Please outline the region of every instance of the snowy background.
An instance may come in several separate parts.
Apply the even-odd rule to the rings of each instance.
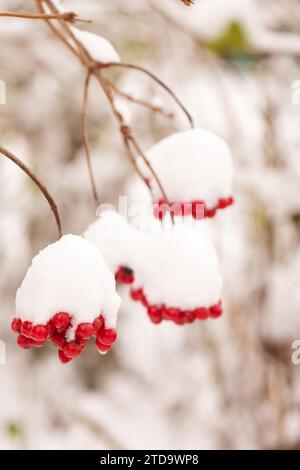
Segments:
[[[111,449],[296,448],[300,448],[300,367],[291,363],[291,342],[300,338],[300,132],[300,104],[293,104],[293,82],[300,79],[300,1],[293,0],[198,0],[194,7],[186,8],[177,0],[66,0],[63,5],[94,21],[79,27],[102,34],[114,44],[124,61],[142,64],[157,74],[174,89],[193,115],[197,124],[218,133],[230,144],[234,155],[236,204],[210,222],[221,263],[224,285],[225,314],[222,319],[180,327],[165,322],[159,326],[151,325],[141,306],[129,300],[126,288],[120,290],[124,300],[119,316],[119,340],[108,355],[100,356],[92,346],[70,365],[62,366],[51,347],[42,350],[22,351],[17,347],[9,326],[14,310],[14,295],[33,256],[57,236],[47,205],[33,185],[10,162],[0,161],[0,311],[0,337],[7,345],[7,364],[0,366],[0,448],[7,449]],[[58,202],[66,233],[81,234],[95,217],[80,135],[80,110],[84,72],[73,57],[50,33],[43,22],[0,18],[0,77],[7,85],[7,105],[0,105],[1,144],[15,152],[37,172]],[[125,190],[132,172],[105,98],[94,83],[91,90],[89,123],[97,187],[102,202],[114,203]],[[186,128],[186,123],[179,111],[172,121],[122,100],[121,105],[145,149],[170,132]],[[109,73],[117,83],[136,96],[151,99],[168,109],[176,110],[167,96],[139,73],[117,71]],[[34,1],[0,0],[0,10],[34,10]]]

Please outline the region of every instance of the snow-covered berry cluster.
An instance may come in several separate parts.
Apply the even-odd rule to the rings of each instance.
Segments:
[[[176,133],[158,142],[146,153],[152,167],[158,175],[168,197],[168,202],[163,199],[154,178],[149,175],[150,183],[156,196],[156,203],[154,207],[154,215],[161,220],[170,210],[176,216],[192,216],[196,219],[211,218],[215,216],[218,211],[224,209],[233,204],[232,185],[233,171],[231,153],[229,147],[222,139],[206,129],[198,128]],[[148,170],[143,168],[144,173]],[[141,167],[144,163],[140,162]]]
[[[126,267],[117,269],[116,276],[122,283],[132,284],[131,293],[132,299],[141,303],[146,309],[151,320],[155,323],[159,323],[163,320],[170,320],[178,324],[190,323],[198,319],[216,318],[222,314],[221,300],[221,277],[219,273],[218,260],[215,250],[207,235],[205,228],[202,224],[196,227],[180,222],[173,224],[162,224],[153,218],[147,230],[129,224],[122,216],[115,212],[109,211],[103,213],[87,230],[84,236],[97,244],[109,266],[118,266],[116,260],[121,245],[120,240],[126,241],[126,257],[121,248],[119,255]],[[122,230],[121,232],[112,234],[112,230]],[[107,232],[104,227],[110,228]]]
[[[58,350],[58,355],[61,362],[66,363],[82,353],[90,338],[95,337],[95,344],[100,353],[104,353],[108,351],[116,340],[117,334],[115,329],[117,313],[121,301],[115,290],[115,279],[107,267],[99,251],[92,243],[78,236],[68,235],[63,237],[57,242],[45,248],[34,258],[30,267],[16,296],[16,315],[12,322],[12,330],[18,334],[17,344],[22,348],[41,347],[49,340]]]

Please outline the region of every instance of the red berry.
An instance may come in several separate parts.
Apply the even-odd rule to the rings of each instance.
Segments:
[[[143,301],[145,297],[142,288],[138,288],[140,289],[132,289],[130,293],[133,300],[136,301]]]
[[[172,309],[168,309],[168,317],[171,321],[175,321],[180,319],[181,317],[181,311],[178,309],[174,308]]]
[[[59,312],[55,314],[52,319],[52,322],[56,329],[59,330],[64,331],[69,327],[71,319],[69,314],[65,312]]]
[[[26,337],[30,338],[32,329],[32,323],[29,321],[24,321],[22,324],[21,331],[22,335],[26,336]]]
[[[175,320],[174,321],[175,324],[179,325],[183,325],[185,322],[184,316],[182,315],[179,319]]]
[[[88,341],[88,339],[84,339],[76,338],[75,341],[76,344],[83,347],[86,346],[86,345]]]
[[[79,345],[77,344],[73,341],[69,342],[66,342],[63,346],[63,351],[65,355],[72,358],[78,356],[83,350],[85,346]]]
[[[184,314],[185,319],[187,323],[191,323],[195,321],[196,317],[196,315],[194,311],[185,311]]]
[[[210,306],[209,312],[209,316],[212,318],[217,318],[221,316],[223,312],[222,311],[222,306],[220,301],[219,303],[211,307]]]
[[[161,323],[162,319],[162,311],[159,307],[155,306],[149,306],[147,310],[148,314],[150,318],[153,323],[157,324]]]
[[[116,340],[117,336],[117,333],[115,329],[113,328],[105,329],[107,328],[102,328],[97,334],[97,338],[102,344],[109,345],[113,344]]]
[[[98,350],[103,354],[105,354],[111,347],[111,345],[107,345],[102,343],[97,339],[96,338],[95,344]]]
[[[101,329],[104,327],[104,319],[102,315],[99,316],[99,317],[94,320],[93,324],[94,330],[94,334],[95,334]]]
[[[205,213],[204,211],[205,217],[211,218],[215,216],[216,212],[216,208],[208,209],[205,208]]]
[[[66,356],[62,350],[60,348],[58,351],[58,356],[60,360],[63,364],[65,364],[71,361],[73,359],[70,357]]]
[[[20,333],[21,331],[22,323],[21,319],[15,317],[15,319],[14,317],[11,323],[11,327],[12,331],[16,333]]]
[[[207,319],[209,315],[209,311],[205,308],[199,308],[194,311],[197,318],[201,320],[205,320]]]
[[[95,332],[94,327],[92,323],[82,323],[78,325],[76,331],[76,337],[79,339],[89,339],[94,333]]]
[[[43,347],[45,345],[45,341],[36,341],[33,339],[31,339],[32,346],[39,348],[39,347]]]
[[[55,332],[51,335],[51,337],[50,338],[53,344],[59,348],[63,348],[65,341],[65,336],[63,333]]]
[[[44,325],[39,324],[34,326],[33,327],[31,331],[31,335],[34,340],[38,342],[41,342],[47,339],[49,335],[50,331],[49,327]]]
[[[169,319],[169,315],[168,313],[169,309],[166,307],[163,306],[161,307],[156,311],[160,312],[160,317],[161,315],[162,319],[164,319],[168,320]]]
[[[20,334],[17,339],[17,343],[21,348],[25,349],[29,349],[33,344],[32,340],[29,338],[21,334]]]
[[[226,208],[228,204],[228,200],[223,198],[221,200],[220,198],[218,202],[218,206],[221,210],[222,209]]]
[[[116,281],[125,284],[132,284],[134,281],[134,276],[133,272],[130,268],[126,267],[120,267],[117,272],[115,276]]]

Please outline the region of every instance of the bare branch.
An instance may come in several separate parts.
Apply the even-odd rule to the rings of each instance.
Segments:
[[[9,159],[14,163],[31,179],[41,192],[47,200],[49,204],[50,208],[54,215],[57,228],[58,237],[59,239],[63,235],[62,228],[61,220],[59,214],[57,206],[54,200],[46,187],[32,171],[20,160],[16,156],[6,149],[0,145],[0,153]]]
[[[85,152],[89,175],[92,191],[93,197],[97,208],[99,204],[99,200],[97,192],[95,180],[93,172],[91,157],[90,144],[89,146],[88,129],[87,121],[88,115],[87,116],[88,104],[88,96],[91,73],[88,70],[84,84],[83,98],[82,102],[81,117],[81,124],[82,140]]]
[[[103,65],[99,64],[100,69],[101,68],[118,67],[130,69],[138,71],[148,76],[159,85],[172,97],[183,112],[187,118],[191,128],[194,128],[195,126],[192,116],[183,104],[172,90],[160,79],[154,74],[141,66],[125,63],[111,62]]]
[[[142,106],[146,108],[147,108],[155,113],[159,113],[165,117],[170,119],[174,117],[174,113],[170,111],[166,110],[147,101],[133,96],[119,89],[113,82],[109,81],[111,87],[117,95],[118,95],[132,103]]]
[[[21,19],[35,19],[42,20],[49,19],[47,20],[56,19],[61,19],[73,23],[77,21],[90,23],[92,20],[86,20],[78,18],[76,13],[72,12],[57,13],[47,14],[48,13],[39,14],[27,12],[18,12],[4,11],[0,11],[0,17],[16,18]]]

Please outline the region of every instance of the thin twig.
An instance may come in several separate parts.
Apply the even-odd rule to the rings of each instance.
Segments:
[[[87,122],[88,114],[87,116],[88,110],[88,97],[90,80],[91,74],[88,70],[84,84],[83,98],[82,102],[81,119],[81,124],[82,140],[85,152],[89,175],[93,196],[97,208],[99,204],[99,200],[97,192],[96,185],[93,172],[90,147],[88,135],[88,127]]]
[[[76,50],[69,42],[64,36],[53,24],[50,20],[46,19],[44,19],[48,26],[52,32],[60,41],[64,43],[64,44],[72,53],[74,55],[80,60],[83,65],[83,63],[81,57]],[[41,0],[35,0],[36,5],[38,10],[41,14],[45,14],[45,11],[43,6]]]
[[[56,13],[50,14],[45,13],[41,14],[32,13],[24,12],[16,12],[4,11],[0,11],[0,17],[16,18],[21,19],[35,19],[42,20],[49,19],[47,20],[56,19],[61,19],[65,21],[74,22],[75,20],[78,21],[77,14],[73,12]],[[83,21],[90,21],[88,20],[80,20]]]
[[[62,28],[65,33],[69,38],[77,47],[77,55],[81,56],[81,61],[86,67],[90,68],[94,65],[94,61],[91,58],[89,54],[81,43],[75,36],[68,23],[61,19],[58,20]],[[49,9],[52,13],[56,13],[60,12],[58,10],[51,0],[44,0]],[[64,39],[68,42],[69,42],[68,39]],[[38,1],[41,2],[41,0]]]
[[[107,97],[114,115],[119,123],[121,133],[125,144],[127,149],[130,148],[130,142],[133,146],[133,147],[137,153],[142,159],[149,170],[153,176],[157,184],[162,196],[164,200],[168,203],[168,197],[158,176],[145,154],[142,150],[134,136],[131,128],[126,124],[124,119],[121,113],[116,108],[109,83],[106,78],[102,76],[100,70],[97,75],[98,80],[104,92]],[[144,176],[142,176],[143,181],[146,183],[148,188],[150,187],[148,179]],[[135,169],[138,167],[135,163]],[[139,169],[139,175],[142,175]]]
[[[110,62],[106,64],[98,64],[102,68],[118,67],[135,70],[143,73],[148,76],[165,90],[174,100],[183,112],[187,118],[191,128],[195,128],[194,120],[189,112],[180,100],[176,95],[170,88],[169,86],[164,83],[164,82],[151,72],[144,68],[144,67],[132,64],[125,63],[119,62],[121,63],[115,62]]]
[[[59,239],[63,235],[62,228],[61,220],[59,214],[57,206],[54,200],[46,187],[34,173],[20,160],[16,156],[6,149],[0,145],[0,153],[9,159],[14,163],[24,172],[25,172],[38,188],[47,200],[55,218],[56,225],[57,227],[58,237]]]
[[[119,89],[114,83],[109,80],[110,85],[116,94],[120,96],[130,102],[144,107],[149,109],[155,113],[158,113],[162,115],[167,118],[172,118],[174,117],[174,113],[170,111],[166,110],[147,101],[133,96]]]

